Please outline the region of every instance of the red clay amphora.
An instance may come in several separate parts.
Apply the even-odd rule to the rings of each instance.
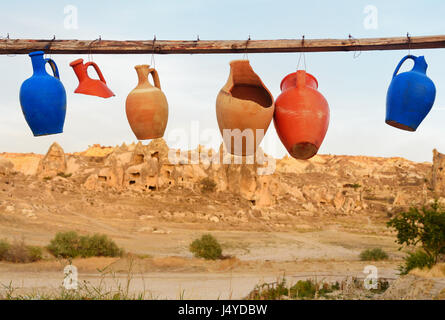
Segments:
[[[230,75],[225,85],[220,91],[217,97],[216,106],[216,112],[219,128],[222,135],[227,150],[232,154],[240,156],[247,156],[255,154],[256,150],[267,130],[273,117],[274,109],[274,98],[259,77],[253,70],[248,60],[235,60],[230,63]]]
[[[79,85],[75,91],[77,93],[107,98],[114,96],[114,94],[108,87],[100,69],[99,68],[96,63],[92,62],[83,63],[83,59],[78,59],[70,63],[70,65],[73,69],[79,81]],[[99,79],[93,79],[89,77],[87,70],[89,66],[93,66],[95,70],[99,77]]]
[[[279,137],[291,156],[297,159],[308,159],[314,156],[318,151],[322,143],[327,131],[329,123],[329,107],[327,101],[318,90],[318,83],[315,77],[302,70],[299,70],[295,73],[290,74],[283,79],[281,83],[281,93],[276,100],[275,105],[274,124]]]
[[[161,138],[164,134],[167,125],[168,117],[168,105],[167,100],[164,94],[161,90],[160,80],[157,72],[154,68],[150,68],[149,65],[137,65],[135,67],[139,81],[135,89],[131,91],[126,100],[126,112],[129,124],[137,139],[142,140]],[[148,76],[151,74],[153,78],[154,86],[148,81]]]

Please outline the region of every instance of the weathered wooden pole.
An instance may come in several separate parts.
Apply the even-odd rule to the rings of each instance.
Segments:
[[[192,54],[245,53],[269,53],[292,52],[319,52],[352,51],[426,49],[445,48],[445,35],[437,35],[435,36],[379,38],[356,39],[351,37],[347,39],[293,39],[271,40],[199,40],[189,41],[167,40],[126,40],[122,41],[114,40],[62,40],[52,39],[44,40],[22,39],[0,39],[0,54],[25,54],[33,51],[42,50],[48,53],[55,54],[145,54],[149,53],[162,54]]]

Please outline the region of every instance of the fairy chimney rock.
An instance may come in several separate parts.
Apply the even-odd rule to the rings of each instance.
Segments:
[[[443,154],[434,149],[433,151],[433,155],[432,178],[432,185],[434,192],[438,195],[445,195],[445,154]]]
[[[150,155],[151,158],[158,158],[156,159],[163,163],[168,163],[168,158],[169,150],[170,150],[167,144],[163,138],[158,138],[160,139],[155,139],[150,142],[147,146],[147,150]]]
[[[40,161],[37,173],[41,176],[55,176],[59,173],[65,173],[67,169],[66,157],[63,148],[56,142],[52,144],[44,158]]]

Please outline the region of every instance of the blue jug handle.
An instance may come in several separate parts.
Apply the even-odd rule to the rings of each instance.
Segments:
[[[58,68],[56,64],[53,59],[48,58],[44,60],[47,62],[45,63],[49,63],[51,68],[53,72],[54,77],[55,77],[60,80],[60,78]]]
[[[408,59],[412,59],[415,62],[417,58],[417,57],[412,55],[408,55],[403,58],[402,59],[397,66],[395,71],[393,75],[393,78],[395,78],[398,73],[400,68],[404,62]]]

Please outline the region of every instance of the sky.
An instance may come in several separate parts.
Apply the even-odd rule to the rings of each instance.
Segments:
[[[72,39],[93,40],[99,38],[110,40],[151,40],[155,34],[158,40],[195,40],[198,34],[201,40],[246,40],[250,34],[251,40],[306,38],[347,38],[350,33],[355,38],[406,36],[407,31],[412,36],[445,34],[445,2],[440,0],[415,1],[410,0],[298,1],[259,0],[255,1],[172,0],[154,1],[15,1],[3,2],[0,14],[0,36],[13,38],[50,39],[55,35],[57,39]],[[318,79],[320,91],[329,102],[331,117],[328,132],[319,152],[323,154],[336,154],[401,157],[416,161],[431,161],[434,147],[445,153],[445,49],[411,50],[411,55],[424,55],[429,67],[427,73],[437,87],[436,101],[433,108],[416,132],[407,132],[385,125],[385,107],[386,93],[396,66],[409,50],[386,51],[306,53],[307,71]],[[85,150],[89,145],[98,144],[113,146],[137,141],[128,124],[125,112],[125,101],[128,94],[138,83],[134,65],[151,63],[151,55],[93,55],[92,60],[98,64],[109,86],[117,96],[107,99],[73,93],[79,82],[68,63],[78,58],[89,59],[86,55],[52,55],[58,66],[61,78],[67,92],[67,112],[64,134],[34,138],[26,123],[20,107],[19,94],[21,83],[33,74],[29,55],[0,56],[0,152],[28,152],[45,153],[53,142],[57,142],[68,152]],[[227,80],[230,60],[242,59],[242,54],[200,54],[194,55],[155,55],[155,66],[158,71],[162,87],[169,104],[169,120],[164,138],[171,148],[193,149],[198,143],[217,149],[222,140],[219,134],[215,109],[216,96]],[[279,86],[282,78],[296,70],[300,53],[248,54],[251,65],[276,99],[280,93]],[[282,157],[287,153],[271,124],[262,145],[265,152],[276,157]],[[64,11],[74,7],[77,14],[77,29],[66,23],[74,11]],[[374,24],[369,26],[370,12],[364,9],[372,5],[377,15],[372,16]],[[413,62],[406,62],[401,71],[409,71]],[[193,132],[199,132],[199,140],[193,139]],[[208,131],[216,137],[208,140]]]

